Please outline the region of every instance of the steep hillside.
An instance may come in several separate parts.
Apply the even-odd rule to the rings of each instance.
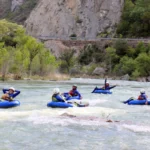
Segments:
[[[150,0],[126,0],[125,2],[124,9],[122,14],[122,18],[120,24],[118,25],[117,34],[121,34],[124,37],[150,37]]]
[[[11,5],[11,1],[13,0],[0,0],[0,18],[5,18],[5,17],[8,13],[10,11]]]
[[[4,18],[14,22],[16,22],[20,24],[24,24],[24,22],[28,17],[30,13],[36,5],[37,4],[39,0],[0,0],[0,19],[3,19]]]
[[[110,36],[112,36],[120,19],[121,14],[124,2],[124,0],[40,0],[37,6],[31,13],[25,24],[25,25],[27,29],[28,33],[34,36],[47,36],[63,38],[69,38],[69,36],[76,36],[79,38],[94,39],[98,36],[101,36],[106,34]]]

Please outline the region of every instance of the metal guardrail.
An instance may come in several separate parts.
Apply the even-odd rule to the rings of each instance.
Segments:
[[[81,41],[93,41],[108,40],[119,40],[134,41],[141,41],[149,43],[150,42],[150,38],[147,39],[143,38],[134,38],[136,39],[130,38],[88,38],[74,37],[59,37],[45,36],[39,36],[35,38],[38,38],[36,39],[45,40],[57,40],[68,41],[72,40]]]

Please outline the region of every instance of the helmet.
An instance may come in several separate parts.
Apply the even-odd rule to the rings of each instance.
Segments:
[[[75,84],[72,86],[77,88],[77,85]]]
[[[75,83],[72,87],[73,90],[76,90],[77,89],[77,85]]]
[[[106,83],[107,84],[109,84],[108,80]]]
[[[54,88],[53,90],[53,94],[58,94],[60,92],[59,88]]]
[[[15,88],[11,87],[8,89],[11,90],[15,91]]]
[[[141,94],[145,94],[145,90],[143,89],[141,89],[140,92]]]

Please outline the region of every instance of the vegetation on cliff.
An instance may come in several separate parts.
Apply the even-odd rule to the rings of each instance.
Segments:
[[[122,18],[120,24],[118,26],[117,33],[118,35],[120,34],[124,36],[122,37],[150,37],[150,4],[150,0],[125,0],[124,11],[123,9]]]
[[[42,76],[48,74],[58,65],[56,62],[55,58],[50,52],[50,51],[45,48],[43,44],[39,42],[34,38],[25,34],[25,31],[23,27],[13,23],[11,23],[5,20],[0,20],[0,70],[2,77],[2,79],[5,79],[6,74],[10,73],[15,75],[16,78],[20,78],[24,75],[40,75]]]
[[[39,0],[25,0],[22,5],[18,6],[13,10],[12,11],[10,7],[7,11],[4,11],[6,12],[2,15],[4,16],[1,16],[1,19],[3,19],[3,18],[8,20],[14,22],[21,24],[24,24],[25,20],[27,19],[30,14],[30,13],[34,8],[37,4]]]
[[[92,45],[90,44],[86,46],[81,50],[79,56],[75,58],[79,61],[73,61],[74,63],[69,66],[69,64],[65,64],[67,65],[62,67],[64,72],[65,68],[69,68],[71,69],[66,69],[66,72],[73,73],[81,73],[82,76],[84,74],[91,75],[96,67],[100,67],[105,69],[106,70],[106,74],[104,75],[117,76],[122,76],[126,74],[130,75],[130,79],[136,79],[139,77],[146,77],[150,76],[150,44],[146,45],[142,42],[138,43],[136,47],[133,47],[127,44],[127,42],[121,39],[117,41],[115,42],[111,42],[108,47],[108,45],[104,47],[97,45]],[[73,56],[69,58],[71,59],[69,61],[67,58],[66,62],[68,62],[74,59]],[[77,68],[75,72],[72,68]],[[68,55],[68,53],[64,53],[63,55]]]

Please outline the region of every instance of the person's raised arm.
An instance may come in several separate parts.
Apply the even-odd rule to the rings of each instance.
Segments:
[[[109,90],[117,86],[118,85],[114,85],[114,86],[109,87]]]
[[[106,88],[107,79],[106,77],[104,84],[104,88]]]
[[[10,90],[8,89],[3,89],[3,92],[4,94],[8,92]]]
[[[21,93],[20,92],[19,90],[15,90],[15,94],[14,92],[13,97],[14,98]]]

